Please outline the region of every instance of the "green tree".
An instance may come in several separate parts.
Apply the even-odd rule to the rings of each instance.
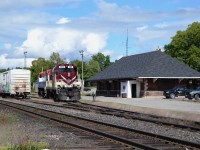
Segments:
[[[7,71],[7,69],[0,69],[0,73]]]
[[[100,71],[104,70],[106,68],[110,65],[111,65],[110,58],[110,56],[108,55],[105,56],[105,55],[101,53],[97,53],[97,54],[92,56],[92,60],[97,61],[98,62],[100,67]]]
[[[77,66],[78,70],[78,74],[80,75],[80,78],[82,78],[82,61],[78,60],[74,60],[69,63],[76,65],[74,66]],[[88,69],[87,64],[86,62],[83,62],[83,75],[84,81],[86,78],[87,67]]]
[[[75,65],[78,69],[78,74],[82,75],[81,74],[82,70],[82,61],[78,60],[74,60],[70,62],[70,63]]]
[[[86,79],[87,79],[99,72],[100,72],[100,67],[98,62],[94,60],[90,60],[87,64],[86,67],[86,71],[84,77]]]
[[[88,79],[89,78],[99,72],[100,72],[100,67],[98,62],[94,60],[90,60],[89,62],[83,62],[83,76],[84,80]],[[78,60],[74,60],[69,63],[73,64],[78,67],[78,72],[80,75],[81,78],[82,76],[82,61]]]
[[[32,65],[30,69],[31,71],[31,81],[32,83],[37,81],[38,79],[38,75],[40,71],[41,73],[44,69],[44,71],[50,68],[49,65],[50,67],[49,61],[44,59],[45,58],[39,58],[36,60],[32,61]]]
[[[56,66],[57,64],[66,63],[60,56],[60,54],[56,52],[53,52],[50,57],[49,60],[50,68],[52,68]]]
[[[176,35],[174,36],[169,44],[164,46],[165,50],[165,53],[171,56],[176,58],[181,61],[187,64],[192,68],[198,70],[196,71],[200,71],[200,24],[199,22],[195,22],[188,26],[188,28],[184,31],[177,31]]]

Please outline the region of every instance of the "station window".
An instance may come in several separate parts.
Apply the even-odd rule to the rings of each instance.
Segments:
[[[124,86],[123,84],[123,90],[127,89],[126,88],[125,84]]]

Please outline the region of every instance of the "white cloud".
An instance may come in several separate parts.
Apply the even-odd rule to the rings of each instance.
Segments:
[[[107,36],[107,34],[99,34],[93,33],[89,33],[83,38],[85,39],[83,39],[81,44],[86,48],[88,52],[92,53],[92,54],[97,52],[99,51],[106,46]]]
[[[55,23],[58,24],[65,24],[70,22],[72,21],[68,18],[64,18],[64,17],[60,19]]]
[[[4,0],[0,1],[0,6],[1,10],[5,9],[9,9],[11,8],[16,9],[26,7],[38,8],[45,7],[45,8],[47,7],[51,7],[59,5],[70,5],[78,3],[82,1],[83,0],[33,0],[35,1],[29,0]]]
[[[10,59],[12,58],[7,58],[8,54],[4,54],[0,55],[0,68],[2,69],[11,68],[9,69],[19,67],[23,68],[24,66],[24,59],[22,58],[16,59],[18,58],[14,58]],[[36,59],[32,58],[27,58],[26,61],[27,65],[26,63],[26,66],[29,67],[32,65],[32,61]]]
[[[48,58],[52,52],[58,52],[64,54],[72,53],[76,50],[84,49],[88,52],[92,54],[99,52],[99,51],[105,47],[107,42],[107,38],[108,38],[106,33],[99,33],[89,32],[77,30],[72,30],[60,28],[36,28],[29,31],[28,32],[27,38],[23,43],[17,50],[15,54],[20,55],[25,51],[24,46],[28,52],[27,56],[28,55],[34,57],[41,57]]]
[[[108,3],[102,0],[99,0],[97,3],[99,10],[99,15],[98,13],[99,17],[100,17],[107,20],[114,21],[127,22],[131,22],[133,18],[132,16],[131,18],[132,11],[130,7],[126,6],[125,6],[121,8],[115,3]]]
[[[0,68],[5,68],[3,67],[7,64],[6,59],[7,54],[4,54],[0,55]]]
[[[87,11],[83,14],[77,13],[82,7],[80,4],[81,0],[36,0],[32,1],[24,0],[2,0],[0,3],[0,39],[1,43],[0,44],[5,43],[1,48],[1,52],[0,54],[9,52],[8,57],[24,58],[23,52],[28,50],[27,57],[43,57],[48,58],[51,53],[55,51],[61,54],[66,54],[66,56],[61,55],[67,58],[73,56],[79,59],[81,58],[78,51],[82,49],[89,54],[94,54],[100,51],[106,54],[108,53],[102,50],[107,46],[112,49],[112,57],[116,57],[122,53],[118,48],[112,46],[112,42],[119,43],[123,40],[121,38],[126,39],[126,34],[125,30],[129,28],[129,37],[130,41],[129,44],[133,43],[138,46],[136,49],[141,50],[143,45],[152,46],[152,41],[156,43],[162,40],[168,40],[179,30],[185,29],[191,23],[200,19],[199,15],[200,9],[196,8],[184,8],[178,9],[177,7],[173,10],[158,9],[154,10],[150,8],[149,10],[136,6],[135,4],[131,5],[123,5],[122,3],[114,2],[109,2],[105,0],[94,0],[96,3],[97,10],[91,9],[95,12]],[[69,16],[74,17],[73,19],[65,18],[63,13],[66,13],[72,10],[69,5],[73,6],[74,14],[66,14]],[[107,43],[109,33],[110,36],[109,43]],[[87,5],[89,2],[83,3]],[[63,11],[56,11],[60,9]],[[16,46],[20,48],[15,49]],[[10,51],[4,51],[8,49]],[[13,49],[17,51],[12,51]]]
[[[142,31],[148,28],[148,26],[146,25],[139,27],[136,28],[137,31]]]
[[[140,40],[137,42],[142,43],[153,40],[154,39],[161,39],[166,36],[168,36],[168,32],[166,31],[152,30],[147,30],[140,32],[136,34],[135,33],[135,37],[136,37]]]
[[[111,50],[105,50],[101,52],[105,55],[109,55],[110,56],[114,54],[115,53]]]
[[[169,26],[165,21],[164,23],[160,23],[155,25],[155,27],[162,29],[168,27]]]
[[[109,3],[103,0],[97,0],[97,4],[99,11],[97,15],[101,18],[105,19],[105,20],[117,22],[129,23],[136,22],[136,23],[141,22],[153,20],[157,20],[161,17],[157,17],[162,14],[157,14],[156,12],[144,10],[138,7],[133,8],[127,5],[120,7],[115,3]]]

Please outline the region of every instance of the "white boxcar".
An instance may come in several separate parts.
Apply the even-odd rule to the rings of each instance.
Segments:
[[[20,69],[12,69],[14,70],[5,71],[7,72],[0,73],[0,92],[2,96],[10,95],[19,96],[23,96],[25,97],[30,94],[31,90],[30,80],[30,70]]]

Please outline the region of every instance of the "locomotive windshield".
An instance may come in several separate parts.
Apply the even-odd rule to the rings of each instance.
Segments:
[[[71,72],[73,71],[73,68],[60,68],[60,73]]]

